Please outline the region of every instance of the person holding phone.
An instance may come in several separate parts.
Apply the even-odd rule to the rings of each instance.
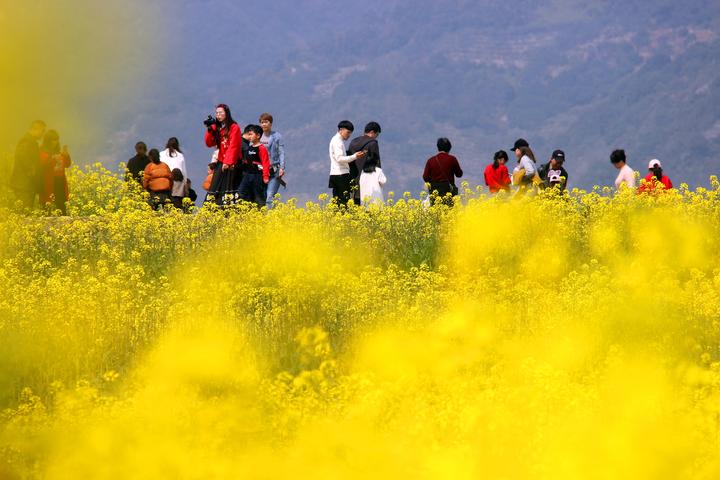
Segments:
[[[365,162],[372,160],[377,168],[382,168],[379,149],[378,138],[381,133],[381,127],[377,122],[371,121],[365,127],[363,135],[352,140],[349,147],[347,154],[352,155],[363,153],[363,155],[358,157],[357,159],[349,164],[351,177],[351,187],[353,194],[353,199],[356,205],[360,205],[361,201],[359,187],[359,181]]]

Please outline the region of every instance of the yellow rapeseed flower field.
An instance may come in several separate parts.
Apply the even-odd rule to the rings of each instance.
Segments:
[[[204,208],[191,214],[150,211],[140,192],[98,165],[71,171],[70,217],[18,213],[6,191],[0,195],[0,478],[106,479],[221,478],[679,479],[718,479],[720,473],[720,186],[715,178],[710,189],[681,188],[655,196],[599,189],[516,199],[492,196],[466,186],[456,206],[425,207],[420,200],[398,195],[383,208],[340,210],[325,197],[301,207],[290,201],[269,212],[241,206],[231,211]]]

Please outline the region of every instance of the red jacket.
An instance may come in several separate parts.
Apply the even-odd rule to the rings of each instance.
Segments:
[[[269,153],[267,149],[264,145],[261,144],[258,146],[259,150],[259,155],[261,160],[261,164],[263,173],[263,179],[265,183],[269,183],[270,173],[270,160]]]
[[[656,189],[661,190],[672,189],[673,185],[670,179],[666,175],[662,175],[661,181],[658,182],[655,177],[654,173],[649,173],[644,179],[637,191],[638,194],[645,192],[651,193],[655,191]]]
[[[445,152],[440,152],[435,156],[430,158],[426,163],[423,175],[423,180],[428,183],[436,183],[449,182],[454,185],[455,183],[455,176],[462,177],[463,173],[459,165],[457,158]]]
[[[502,190],[509,191],[511,180],[508,173],[507,167],[504,165],[498,165],[497,169],[494,168],[492,163],[485,168],[484,175],[485,182],[491,193],[496,193]]]
[[[40,155],[40,172],[41,188],[39,198],[41,206],[51,201],[51,198],[54,194],[54,183],[56,177],[62,178],[65,193],[64,198],[65,202],[69,200],[69,193],[65,171],[72,163],[69,155],[62,153],[58,154],[59,158],[56,166],[56,161],[50,153],[41,150]]]
[[[221,129],[219,133],[220,139],[220,146],[217,145],[214,133],[207,131],[205,135],[205,142],[208,147],[219,147],[219,152],[218,161],[228,165],[235,165],[240,157],[242,150],[242,133],[239,126],[236,123],[231,125],[228,133],[225,129]],[[216,131],[216,126],[213,124],[212,130]]]
[[[247,157],[243,160],[244,164],[244,167],[248,173],[256,173],[260,170],[262,170],[263,179],[265,183],[269,183],[270,173],[270,157],[267,148],[261,144],[256,145],[250,145]],[[255,154],[255,148],[257,151]]]

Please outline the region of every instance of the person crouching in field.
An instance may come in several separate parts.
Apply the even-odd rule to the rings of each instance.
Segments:
[[[159,151],[156,149],[151,149],[148,155],[150,159],[150,163],[145,167],[143,178],[143,186],[150,194],[150,203],[155,209],[159,209],[164,204],[169,201],[173,186],[173,177],[168,165],[160,161]]]
[[[458,188],[455,184],[455,177],[463,177],[463,172],[456,157],[449,154],[452,148],[450,140],[446,138],[438,138],[437,145],[438,154],[427,160],[423,174],[423,179],[426,184],[429,184],[430,202],[432,206],[439,199],[448,205],[452,205],[452,198],[458,194]]]
[[[506,165],[508,158],[508,154],[503,150],[495,152],[493,159],[493,163],[486,166],[484,173],[485,182],[491,193],[497,193],[500,191],[509,191],[511,182]]]
[[[368,206],[372,204],[382,205],[384,202],[383,187],[387,181],[386,177],[374,158],[371,158],[364,163],[359,182],[361,199],[364,206]]]
[[[664,176],[661,163],[657,158],[650,161],[648,166],[649,172],[643,180],[637,192],[638,194],[645,193],[652,193],[659,191],[669,190],[673,188],[672,181],[665,174]]]
[[[267,199],[267,185],[270,179],[270,158],[267,150],[260,140],[263,132],[261,127],[257,125],[248,125],[245,130],[249,143],[247,155],[243,162],[243,177],[240,186],[240,196],[241,200],[252,202],[256,203],[259,207],[265,206]]]
[[[52,203],[55,208],[60,211],[62,215],[66,215],[66,203],[69,199],[68,185],[65,171],[72,164],[67,145],[60,148],[60,138],[58,132],[54,130],[50,130],[45,134],[40,151],[40,174],[41,186],[39,199],[41,205]]]

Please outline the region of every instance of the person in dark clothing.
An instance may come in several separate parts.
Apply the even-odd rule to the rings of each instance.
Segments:
[[[381,127],[377,122],[371,121],[365,127],[363,136],[357,137],[351,141],[347,154],[350,156],[364,151],[364,156],[359,156],[356,160],[350,163],[351,187],[355,204],[360,205],[361,201],[359,187],[359,179],[366,161],[372,160],[376,167],[382,168],[379,150],[379,145],[377,139],[381,132]]]
[[[561,150],[555,150],[552,154],[551,159],[545,164],[538,169],[538,174],[542,181],[541,188],[547,188],[551,186],[551,178],[559,177],[560,179],[559,186],[561,190],[565,189],[567,185],[568,175],[563,166],[565,159],[565,153]]]
[[[150,163],[150,159],[147,154],[147,145],[141,141],[136,143],[135,147],[136,155],[128,160],[126,170],[127,170],[126,177],[127,181],[135,180],[140,184],[142,184],[142,178],[141,173],[143,173],[146,166]]]
[[[257,125],[248,125],[245,130],[249,144],[247,155],[243,160],[242,167],[243,175],[239,193],[241,200],[255,203],[260,207],[266,206],[267,192],[267,187],[270,177],[270,159],[268,151],[261,142],[261,138],[263,132],[261,127]]]
[[[437,142],[438,154],[430,158],[426,163],[423,175],[423,179],[429,186],[431,206],[438,198],[447,203],[452,205],[452,196],[458,195],[458,189],[455,183],[455,177],[462,177],[463,172],[456,157],[449,154],[452,147],[450,140],[446,138],[439,138]]]
[[[18,200],[22,202],[23,206],[28,209],[32,209],[34,206],[35,198],[40,189],[40,155],[39,140],[45,135],[46,124],[42,121],[36,119],[31,125],[29,130],[18,143],[16,149],[13,169],[10,180],[10,186],[15,193]]]

